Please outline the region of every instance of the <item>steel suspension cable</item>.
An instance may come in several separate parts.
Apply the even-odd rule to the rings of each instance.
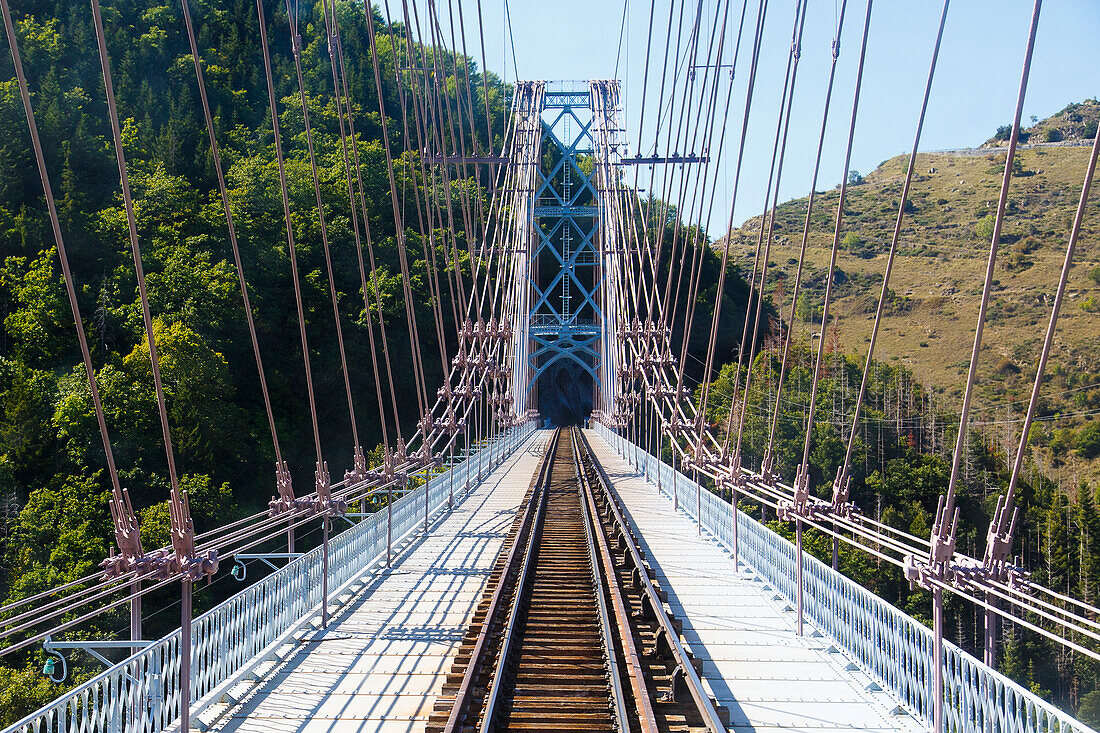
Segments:
[[[941,536],[953,522],[959,467],[966,448],[965,440],[968,429],[970,405],[976,380],[976,375],[1000,238],[1012,174],[1013,161],[1015,156],[1036,34],[1043,0],[1035,0],[1024,59],[1015,112],[998,202],[975,330],[974,340],[960,414],[960,421],[949,478],[947,495],[943,502],[941,514],[933,531]]]
[[[1047,361],[1051,348],[1067,283],[1070,270],[1073,266],[1074,255],[1082,223],[1089,199],[1089,195],[1100,151],[1100,129],[1097,130],[1088,164],[1077,209],[1075,214],[1053,303],[1052,310],[1036,370],[1033,386],[1012,467],[1004,504],[1006,509],[1013,506],[1015,488],[1023,465],[1024,457],[1030,435],[1030,430],[1037,408],[1038,397],[1041,389]]]
[[[201,105],[208,134],[213,165],[216,173],[231,248],[241,290],[245,315],[269,428],[278,467],[284,466],[272,405],[264,368],[247,284],[233,215],[226,184],[213,118],[211,112],[198,48],[188,0],[180,0],[185,26],[192,55]]]
[[[765,457],[774,456],[775,437],[779,418],[779,408],[783,396],[784,376],[786,374],[794,328],[796,306],[801,285],[811,220],[817,193],[816,189],[821,163],[840,49],[840,42],[847,3],[847,0],[841,0],[835,33],[832,43],[832,58],[827,85],[813,172],[807,202],[807,209],[801,238],[799,258],[791,300],[791,308],[780,367],[777,390]]]
[[[147,343],[150,354],[150,362],[170,482],[171,502],[173,508],[181,506],[181,498],[162,379],[139,244],[137,229],[127,167],[109,61],[102,16],[98,0],[91,0],[93,21],[99,54],[100,66],[104,81],[107,105],[128,228],[129,241],[134,260],[137,283]],[[187,531],[179,521],[180,517],[173,510],[172,515],[172,533]],[[182,506],[186,507],[186,500],[184,496]]]
[[[904,215],[906,210],[912,180],[915,170],[917,154],[927,110],[949,7],[951,0],[944,0],[923,97],[905,178],[883,278],[883,283],[872,329],[858,395],[852,419],[852,425],[843,461],[840,466],[836,480],[838,487],[843,488],[846,482],[858,432],[858,424],[867,389],[876,344],[888,294],[888,287],[898,247]],[[823,323],[823,343],[825,325]]]
[[[450,362],[446,341],[443,306],[443,293],[439,277],[439,267],[436,251],[436,220],[443,227],[438,188],[434,170],[430,174],[422,156],[418,156],[412,167],[412,176],[417,213],[421,233],[420,241],[427,274],[433,317],[444,380]],[[422,82],[410,86],[416,143],[414,147],[406,105],[402,104],[401,111],[406,155],[401,156],[404,166],[415,150],[427,150],[429,132],[427,128],[430,123],[426,106],[431,90],[426,78],[427,67],[415,65],[422,63],[416,50],[425,44],[413,41],[413,30],[419,31],[419,17],[414,4],[415,26],[409,17],[407,3],[402,0],[406,31],[405,39],[410,69],[413,73],[422,72],[425,76]],[[458,322],[453,273],[448,270],[447,275],[453,321]],[[429,416],[425,412],[422,431],[425,444],[429,438]],[[418,173],[423,189],[423,203],[415,186]],[[426,405],[431,405],[430,393],[426,392]],[[403,89],[401,75],[398,73],[398,85]],[[443,236],[444,250],[447,236]]]
[[[860,97],[862,85],[873,5],[873,0],[868,0],[866,10],[850,120],[843,172],[840,188],[830,257],[822,315],[823,331],[828,322],[836,262],[839,247],[848,183],[848,174],[854,142]],[[819,342],[807,412],[806,431],[799,471],[800,479],[796,477],[796,483],[801,480],[808,480],[809,453],[813,431],[817,389],[820,381],[826,339],[822,337]]]
[[[761,318],[764,306],[764,290],[766,282],[771,241],[788,136],[794,101],[802,35],[808,10],[801,0],[796,0],[795,13],[790,51],[788,57],[768,181],[766,189],[757,250],[763,245],[762,261],[752,337],[748,342],[748,361],[746,367],[745,382],[737,431],[737,442],[734,453],[736,464],[740,455],[743,435],[745,407],[750,392],[752,371]],[[709,397],[710,374],[712,370],[719,322],[716,317],[712,322],[707,362],[702,379],[699,411],[699,415],[705,415]],[[745,327],[739,351],[744,352],[748,329],[749,314],[754,311],[751,307],[752,293],[750,288],[749,301],[746,307]],[[772,205],[770,218],[768,209],[769,199]],[[764,226],[770,221],[770,226]]]
[[[402,277],[407,326],[410,334],[414,379],[420,416],[426,415],[427,399],[423,379],[423,366],[416,342],[417,338],[416,318],[413,306],[405,242],[406,238],[400,201],[398,195],[384,102],[376,35],[374,31],[373,16],[369,0],[364,0],[364,7],[370,28],[369,39],[383,138],[383,147],[386,159],[388,177],[395,228],[399,263]],[[391,49],[395,49],[391,34]],[[396,64],[396,53],[393,58]]]
[[[282,140],[267,33],[263,0],[256,0],[262,52],[272,126],[274,147],[282,199],[287,241],[298,320],[300,345],[301,345],[314,445],[317,471],[322,470],[324,466],[311,365],[295,238],[290,207],[289,192],[282,147]]]
[[[314,144],[312,127],[309,115],[309,103],[307,98],[301,60],[301,46],[302,40],[298,27],[298,20],[289,0],[285,0],[292,37],[291,41],[300,102],[302,106],[303,126],[311,172],[323,252],[339,352],[353,441],[356,446],[360,445],[352,391],[335,282],[335,275],[331,257],[329,240]]]
[[[81,353],[113,493],[116,501],[122,502],[123,494],[100,395],[95,371],[88,344],[64,238],[61,227],[43,148],[37,126],[8,0],[0,0],[5,31],[12,57],[21,100],[28,127],[44,197],[51,223],[51,230],[60,261],[65,283],[67,299],[71,310]],[[87,576],[82,582],[96,576]],[[62,587],[72,587],[71,583]]]
[[[351,171],[348,167],[347,143],[344,134],[342,113],[340,127],[346,174],[348,178],[350,205],[356,249],[357,261],[364,304],[364,314],[370,349],[384,450],[388,450],[390,446],[388,426],[385,411],[377,346],[371,317],[370,289],[367,283],[362,244],[357,221],[355,196],[357,196],[369,258],[373,288],[378,314],[379,327],[390,395],[393,418],[400,437],[399,419],[385,324],[378,284],[368,212],[366,206],[361,166],[358,149],[358,138],[355,131],[351,100],[348,89],[346,67],[338,15],[333,5],[332,20],[332,30],[335,40],[334,76],[338,66],[340,83],[335,94],[339,113],[340,106],[340,91],[343,91],[343,108],[346,113],[355,175],[355,194],[352,193]]]
[[[680,359],[680,364],[684,364],[694,324],[706,247],[700,243],[704,228],[701,222],[694,226],[690,236],[685,235],[685,250],[690,249],[692,253],[692,264],[689,268],[689,283]],[[691,138],[690,149],[694,151],[698,138],[700,119],[705,119],[703,139],[709,141],[717,103],[720,75],[717,70],[721,67],[725,45],[725,25],[728,18],[728,4],[724,4],[717,53],[713,50],[714,38],[720,24],[715,17],[710,44],[705,60],[714,62],[706,64],[703,79],[705,88],[709,79],[712,65],[715,69],[712,88],[707,97],[706,113],[700,112]],[[695,171],[695,182],[691,205],[686,221],[690,222],[702,217],[702,205],[706,198],[700,195],[700,188],[706,181],[709,162]],[[671,319],[674,325],[680,297],[682,272],[681,268],[671,308]],[[685,177],[681,172],[681,186],[685,194],[687,190]],[[727,102],[732,95],[732,78],[731,80]],[[706,213],[708,226],[713,209]],[[682,386],[682,369],[680,378],[677,387]],[[711,186],[712,194],[717,186]],[[720,291],[716,297],[723,297]]]
[[[715,303],[712,321],[712,332],[716,329],[720,319],[722,307],[721,293],[724,292],[725,278],[731,245],[733,221],[743,162],[760,53],[768,6],[767,0],[761,0],[758,6],[754,42],[746,91],[746,97],[731,199],[729,219],[726,236],[726,241],[721,260],[717,290],[719,296]],[[708,361],[713,365],[712,349],[708,347]],[[723,448],[723,455],[728,445],[729,433],[727,429],[726,442]],[[739,348],[739,354],[744,352],[743,342]],[[731,405],[730,422],[732,418],[733,401]],[[709,372],[711,368],[706,368],[705,373]],[[740,357],[738,373],[740,369]]]
[[[761,217],[760,235],[763,239],[762,261],[752,337],[749,341],[749,353],[737,430],[737,440],[734,455],[740,457],[744,436],[745,412],[751,390],[753,370],[764,304],[764,289],[767,282],[768,266],[776,216],[789,130],[794,101],[802,35],[808,9],[804,5],[801,9],[801,20],[796,8],[796,36],[792,41],[792,50],[788,63],[789,96],[787,96],[785,112],[781,102],[782,134],[777,128],[778,158],[773,148],[774,189],[770,182],[765,197],[765,210]],[[703,390],[706,397],[708,380],[705,376]],[[768,204],[769,194],[771,198],[771,209],[769,217]],[[746,308],[746,322],[750,309]],[[706,403],[704,398],[703,409]]]

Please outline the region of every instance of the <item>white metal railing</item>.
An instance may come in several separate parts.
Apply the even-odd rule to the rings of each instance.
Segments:
[[[316,548],[194,619],[192,626],[191,696],[194,710],[209,706],[214,690],[257,660],[271,655],[285,637],[320,613],[322,560],[321,548]],[[0,733],[132,733],[155,733],[179,725],[179,698],[180,630],[176,631],[108,669]],[[398,499],[392,506],[392,538],[394,542],[414,531],[429,513],[447,510],[452,489],[457,497],[470,481],[471,487],[519,447],[536,429],[532,421],[508,430],[449,470],[433,476],[428,482]],[[386,511],[379,511],[329,540],[329,607],[356,578],[384,559],[387,540]]]
[[[929,628],[805,552],[803,560],[803,596],[806,619],[827,636],[866,672],[924,722],[931,724],[933,703],[933,633]],[[944,726],[947,731],[998,733],[1096,733],[1091,729],[954,645],[944,641]],[[727,502],[599,422],[594,430],[641,474],[728,549],[734,548],[734,508]],[[796,595],[795,550],[794,544],[737,510],[736,544],[738,558],[793,604]]]

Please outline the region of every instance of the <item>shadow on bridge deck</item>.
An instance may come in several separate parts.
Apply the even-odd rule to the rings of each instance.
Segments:
[[[463,638],[499,550],[538,464],[547,435],[536,432],[526,445],[482,482],[470,495],[456,502],[455,508],[436,517],[427,535],[419,531],[397,551],[392,570],[369,579],[330,624],[331,636],[322,641],[301,642],[280,650],[281,656],[260,668],[257,680],[240,682],[230,693],[231,697],[202,717],[212,719],[207,730],[240,733],[329,733],[421,731]]]

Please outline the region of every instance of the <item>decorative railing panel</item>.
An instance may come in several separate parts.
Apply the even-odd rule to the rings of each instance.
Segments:
[[[276,641],[293,628],[320,613],[322,561],[322,548],[315,548],[193,620],[192,633],[191,698],[199,709],[209,703],[212,692],[255,660],[272,652]],[[178,726],[180,699],[178,687],[180,659],[180,631],[176,631],[70,691],[57,700],[0,733],[155,733]],[[424,522],[426,500],[429,515],[446,508],[452,489],[456,492],[497,466],[535,431],[534,423],[529,422],[509,430],[447,471],[435,475],[425,484],[399,498],[392,506],[392,537],[395,542]],[[329,602],[338,597],[340,590],[385,556],[387,535],[387,511],[379,511],[329,540]]]
[[[932,630],[809,554],[803,554],[803,598],[805,618],[920,719],[931,724],[933,703],[933,637]],[[1088,727],[991,668],[953,644],[944,641],[945,731],[1007,733],[1094,733]],[[594,430],[642,475],[729,550],[734,547],[734,509],[730,504],[662,461],[598,423]],[[737,510],[736,548],[739,560],[793,605],[796,594],[796,554],[794,544]]]

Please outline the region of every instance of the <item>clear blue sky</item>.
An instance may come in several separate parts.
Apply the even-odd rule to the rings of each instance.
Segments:
[[[636,148],[651,0],[627,0],[627,27],[621,56],[618,47],[624,7],[623,0],[508,0],[514,49],[506,33],[504,0],[482,0],[489,69],[509,79],[591,79],[617,76],[623,82],[627,127],[632,149]],[[1033,0],[953,0],[921,147],[922,151],[979,145],[1012,118]],[[876,0],[851,168],[864,172],[910,148],[942,3],[938,0]],[[1100,3],[1095,0],[1045,0],[1023,118],[1048,116],[1071,102],[1100,95]],[[749,124],[748,145],[734,219],[737,224],[761,210],[797,0],[770,0],[759,74]],[[827,77],[837,0],[810,0],[780,200],[806,195],[808,191]],[[843,156],[866,0],[849,0],[835,94],[819,189],[835,186],[843,174]],[[726,147],[709,231],[719,235],[728,221],[736,145],[740,137],[751,43],[742,43],[725,143]],[[655,53],[662,57],[670,0],[657,0]],[[732,0],[726,47],[731,49],[742,4]],[[463,0],[468,24],[476,15],[476,2]],[[751,0],[745,39],[749,37],[757,0]],[[652,82],[646,116],[652,121],[655,96]],[[704,13],[713,18],[716,0],[703,0]]]

